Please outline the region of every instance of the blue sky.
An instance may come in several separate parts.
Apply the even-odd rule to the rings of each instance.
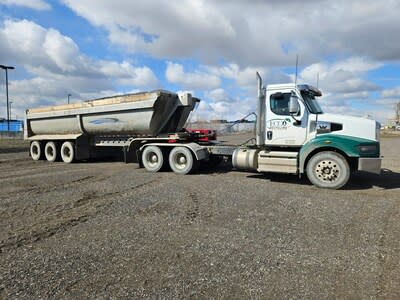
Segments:
[[[362,116],[369,115],[382,122],[394,117],[394,104],[400,100],[400,45],[398,41],[400,1],[388,0],[384,2],[353,0],[342,1],[308,0],[303,1],[287,0],[275,1],[184,0],[175,2],[164,0],[107,1],[63,0],[0,0],[0,64],[16,66],[15,70],[9,72],[10,98],[12,102],[12,117],[22,118],[25,108],[66,103],[68,94],[72,94],[72,102],[117,94],[163,88],[174,91],[190,91],[203,100],[195,115],[196,119],[237,119],[255,110],[255,72],[260,71],[266,84],[293,81],[296,55],[299,55],[299,82],[315,84],[319,74],[319,86],[324,94],[320,102],[325,111]],[[6,116],[4,71],[0,75],[0,118]]]

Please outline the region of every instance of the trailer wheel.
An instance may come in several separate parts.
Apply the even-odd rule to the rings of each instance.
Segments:
[[[74,161],[75,155],[74,143],[69,141],[66,141],[62,144],[61,149],[61,157],[64,163],[71,163]]]
[[[45,156],[47,160],[47,161],[51,162],[55,162],[57,159],[57,148],[55,142],[51,141],[50,141],[46,143],[45,148]]]
[[[187,174],[195,170],[197,163],[192,153],[188,148],[184,147],[176,147],[171,150],[171,151],[169,155],[169,164],[172,171],[178,174],[183,175]]]
[[[42,147],[40,141],[32,141],[30,145],[30,155],[34,161],[37,161],[42,159],[43,158]]]
[[[318,187],[323,188],[334,189],[338,189],[344,186],[348,181],[350,177],[350,169],[349,165],[347,161],[341,154],[334,152],[326,151],[315,154],[310,160],[307,165],[306,169],[307,175],[312,184]]]
[[[163,167],[164,163],[164,156],[162,151],[159,147],[155,146],[146,146],[142,153],[142,161],[143,165],[147,171],[152,172],[158,172]]]

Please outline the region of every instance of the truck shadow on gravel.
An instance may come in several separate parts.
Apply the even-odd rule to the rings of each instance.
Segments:
[[[361,190],[370,189],[376,187],[388,190],[392,189],[396,189],[400,188],[400,174],[392,171],[388,169],[382,169],[380,175],[377,175],[365,172],[355,172],[351,177],[347,185],[346,185],[341,189],[346,190]],[[247,176],[247,178],[261,179],[268,180],[272,182],[278,182],[292,184],[303,185],[307,185],[312,186],[306,175],[300,178],[295,175],[287,174],[267,173],[262,174],[256,174]]]
[[[377,187],[388,190],[393,189],[400,189],[400,173],[395,172],[389,169],[382,169],[380,175],[373,174],[364,172],[355,172],[350,179],[349,183],[343,189],[350,190],[356,190],[369,189],[373,187]]]
[[[269,173],[258,173],[256,174],[247,176],[247,178],[254,179],[267,180],[273,182],[286,183],[290,184],[303,185],[311,185],[306,176],[302,176],[300,179],[297,175],[289,174]]]

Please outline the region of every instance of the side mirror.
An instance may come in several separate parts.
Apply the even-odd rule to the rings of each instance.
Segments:
[[[292,93],[290,98],[289,105],[289,113],[292,115],[297,115],[300,110],[300,107],[298,98],[296,94],[294,93]]]

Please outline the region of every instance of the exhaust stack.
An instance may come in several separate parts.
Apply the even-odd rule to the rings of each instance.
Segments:
[[[257,108],[256,129],[256,142],[257,146],[260,146],[265,144],[265,126],[266,118],[265,114],[266,114],[265,92],[265,88],[263,88],[262,83],[262,79],[259,73],[258,72],[256,73],[257,77],[257,87],[258,91],[257,96],[258,94]]]

